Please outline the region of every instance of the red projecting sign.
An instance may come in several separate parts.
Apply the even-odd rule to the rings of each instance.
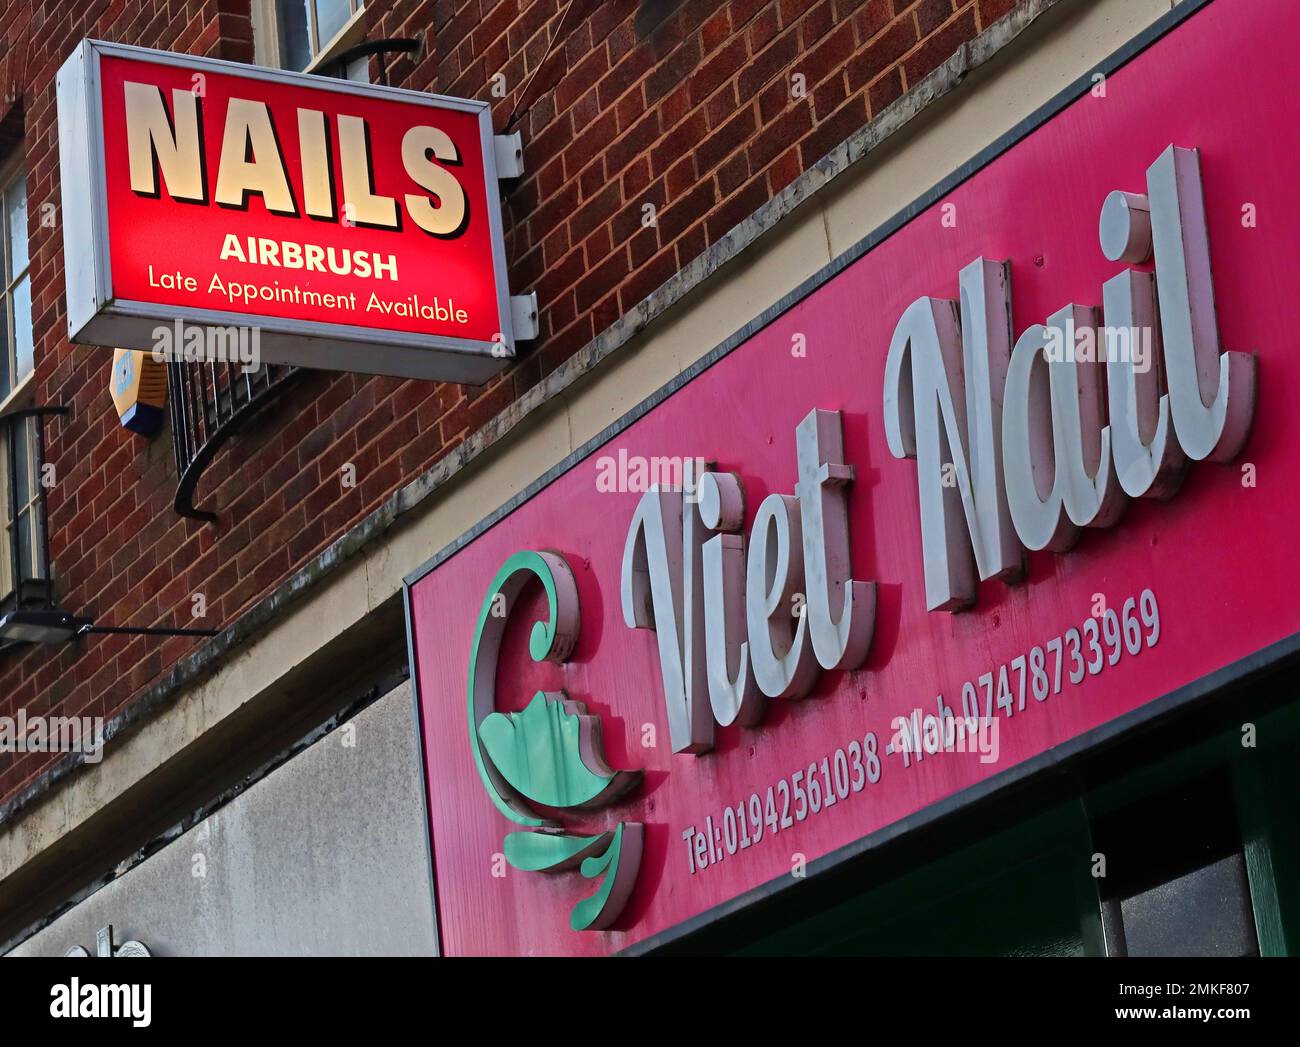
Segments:
[[[66,62],[57,76],[69,334],[77,342],[163,350],[175,324],[255,330],[266,362],[481,383],[513,357],[515,337],[506,280],[492,127],[488,104],[86,40]]]

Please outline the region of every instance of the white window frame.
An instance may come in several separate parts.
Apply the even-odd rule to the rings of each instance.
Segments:
[[[42,493],[39,472],[39,441],[36,427],[43,424],[42,416],[31,416],[11,423],[0,423],[0,503],[0,577],[0,602],[8,603],[13,597],[15,606],[19,601],[15,592],[18,578],[43,582],[49,580],[50,566],[44,559],[45,545]],[[27,441],[27,490],[25,502],[19,506],[11,505],[8,440],[11,433]],[[31,563],[20,566],[13,557],[13,529],[20,525],[28,529]]]
[[[32,421],[13,423],[0,421],[0,601],[6,602],[15,595],[17,565],[12,560],[12,531],[17,519],[28,512],[29,527],[34,521],[43,528],[45,524],[40,518],[41,504],[35,440],[31,425],[42,423],[39,418]],[[22,232],[27,238],[27,262],[22,273],[10,279],[3,276],[10,246],[3,238],[10,235],[7,230],[0,228],[0,293],[0,322],[5,325],[6,344],[3,351],[10,355],[7,367],[12,379],[17,363],[15,332],[9,302],[13,287],[24,277],[30,280],[32,254],[29,229]],[[8,442],[11,426],[28,437],[28,500],[22,507],[14,507],[10,503],[9,447]],[[32,406],[34,389],[35,363],[33,359],[33,369],[16,381],[8,391],[0,390],[0,416]],[[14,157],[0,164],[0,198],[26,172],[21,146]],[[49,574],[49,564],[40,562],[44,546],[39,530],[32,526],[31,534],[33,553],[44,576]],[[31,202],[28,194],[27,205],[30,229]]]
[[[312,17],[309,21],[309,32],[312,38],[308,43],[313,56],[303,72],[316,72],[335,60],[344,52],[362,41],[365,35],[365,0],[348,0],[354,10],[344,26],[323,44],[315,39],[317,31]],[[283,68],[280,58],[280,40],[276,0],[252,0],[252,12],[255,60],[258,64],[274,68]],[[347,71],[347,78],[368,83],[368,58],[363,58],[352,64]]]
[[[10,233],[5,228],[7,216],[0,213],[0,322],[5,325],[3,350],[7,355],[6,368],[11,384],[10,389],[0,389],[0,412],[15,405],[28,389],[35,370],[35,348],[33,343],[33,368],[25,375],[17,377],[16,327],[10,302],[13,291],[21,280],[28,279],[30,295],[31,247],[29,231],[24,230],[23,234],[27,239],[26,263],[20,273],[7,277]],[[26,174],[21,148],[18,148],[14,157],[0,164],[0,205],[11,186]],[[30,195],[26,194],[29,227],[31,210]],[[33,331],[28,333],[34,343]]]
[[[11,536],[12,518],[10,503],[8,436],[8,424],[0,422],[0,539],[3,543],[0,553],[0,604],[7,604],[14,591],[14,575],[12,559],[12,540]]]

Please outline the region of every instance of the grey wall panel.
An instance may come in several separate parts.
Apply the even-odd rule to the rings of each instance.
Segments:
[[[410,683],[394,690],[265,777],[182,836],[102,888],[15,948],[11,955],[61,955],[76,944],[94,954],[97,929],[112,923],[116,940],[138,939],[156,955],[405,955],[433,953],[435,942]]]

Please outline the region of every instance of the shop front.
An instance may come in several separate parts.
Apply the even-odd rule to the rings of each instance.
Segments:
[[[11,332],[10,387],[0,389],[0,848],[0,953],[19,956],[478,955],[1274,956],[1300,953],[1300,600],[1290,521],[1300,483],[1293,190],[1300,97],[1289,80],[1300,8],[1283,0],[865,0],[401,5],[357,0],[332,36],[270,0],[155,25],[139,12],[69,23],[63,0],[39,3],[41,24],[72,25],[37,70],[0,53],[0,79],[27,92],[0,119],[0,338]],[[92,747],[67,747],[45,725],[83,725]]]
[[[1300,382],[1288,345],[1300,306],[1287,290],[1295,235],[1289,163],[1278,147],[1300,116],[1285,51],[1300,18],[1289,6],[1213,3],[1180,7],[937,185],[595,436],[405,579],[405,606],[423,761],[439,950],[447,955],[687,952],[940,954],[1237,955],[1294,953],[1300,945],[1300,831],[1294,815],[1300,712],[1292,690],[1300,615],[1290,524],[1300,451],[1290,413]]]

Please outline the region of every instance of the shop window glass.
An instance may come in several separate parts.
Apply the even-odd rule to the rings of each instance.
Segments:
[[[1105,858],[1105,876],[1100,878],[1102,919],[1107,955],[1152,956],[1238,956],[1259,954],[1246,867],[1229,784],[1222,775],[1192,781],[1095,820],[1093,834],[1094,849]]]
[[[39,417],[27,416],[7,419],[0,427],[0,571],[0,608],[24,602],[34,583],[42,583],[48,576],[42,514],[43,510],[39,472],[40,454],[38,426],[42,423]]]
[[[275,0],[264,17],[273,21],[278,63],[280,67],[293,70],[328,70],[332,60],[359,41],[361,35],[344,31],[357,24],[353,21],[364,6],[362,0]],[[336,72],[350,79],[366,81],[369,61],[363,58],[348,64],[347,69]]]

